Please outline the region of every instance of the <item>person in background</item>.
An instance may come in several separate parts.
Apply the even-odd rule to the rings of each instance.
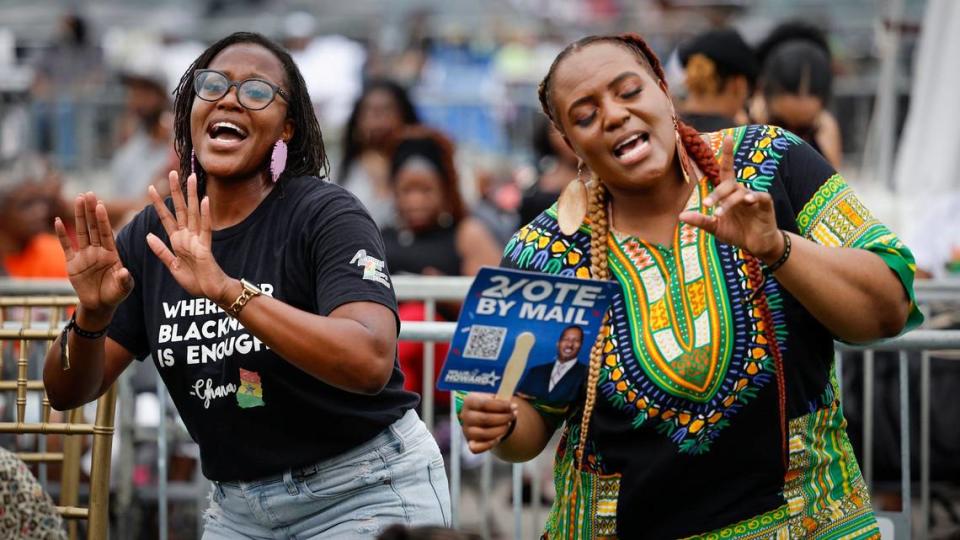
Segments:
[[[499,247],[490,232],[476,219],[468,214],[460,193],[458,176],[454,163],[454,147],[452,142],[438,131],[422,126],[411,126],[401,130],[393,141],[389,167],[397,214],[396,224],[382,229],[387,265],[393,274],[411,274],[437,276],[474,275],[484,265],[497,266],[501,255]],[[422,393],[422,343],[401,341],[397,347],[400,365],[406,376],[405,388]],[[400,320],[425,320],[424,305],[419,302],[407,302],[399,305]],[[442,303],[438,307],[438,319],[452,321],[458,317],[459,304]],[[436,405],[442,409],[449,405],[449,392],[437,393]],[[437,344],[437,358],[442,359],[446,356],[447,344]],[[435,377],[443,363],[437,361]]]
[[[367,56],[363,45],[347,37],[326,31],[318,33],[316,16],[306,11],[300,10],[291,12],[283,17],[281,24],[284,45],[290,52],[303,75],[317,115],[320,121],[330,125],[344,126],[356,98],[361,92],[363,85],[363,67]]]
[[[32,84],[31,92],[38,148],[40,152],[52,155],[59,168],[71,168],[77,164],[79,153],[76,141],[77,101],[85,96],[97,94],[101,91],[104,72],[103,54],[96,41],[86,18],[75,12],[69,12],[60,17],[57,37],[53,44],[38,57],[34,65],[36,74]]]
[[[711,132],[747,123],[746,105],[753,91],[758,69],[756,60],[752,50],[737,31],[732,29],[721,29],[700,34],[679,49],[679,58],[684,68],[687,96],[680,113],[683,121],[702,132]]]
[[[562,190],[569,182],[586,173],[579,168],[580,159],[571,150],[553,124],[545,119],[538,119],[534,132],[533,147],[536,158],[536,170],[539,175],[535,183],[524,191],[519,208],[520,225],[528,223],[554,203]]]
[[[750,115],[753,122],[777,125],[795,133],[827,159],[834,168],[839,169],[842,163],[842,137],[837,120],[827,108],[831,98],[833,79],[831,53],[825,37],[818,29],[805,23],[791,22],[777,27],[756,49],[761,68],[757,95],[751,105]]]
[[[173,114],[165,76],[162,71],[151,68],[128,68],[120,76],[127,91],[125,114],[120,127],[120,145],[115,152],[110,164],[112,196],[108,206],[112,224],[120,224],[126,215],[139,210],[149,203],[146,192],[148,186],[153,185],[166,195],[166,172],[176,167],[178,159],[173,146]]]
[[[411,126],[400,131],[393,141],[389,165],[389,178],[396,208],[396,224],[382,228],[388,265],[394,273],[406,273],[432,275],[474,275],[483,265],[496,265],[500,258],[500,250],[490,232],[476,219],[469,215],[460,193],[458,176],[454,163],[454,146],[452,141],[438,131],[424,126]]]
[[[387,80],[376,80],[367,84],[354,106],[347,123],[344,136],[344,152],[340,166],[336,173],[336,181],[359,198],[376,223],[382,228],[393,223],[395,216],[393,204],[393,194],[390,184],[388,145],[393,135],[404,126],[419,123],[418,115],[406,91],[397,83]]]
[[[473,167],[473,177],[479,197],[471,206],[471,213],[493,236],[498,246],[502,248],[511,237],[519,225],[517,210],[522,196],[513,178],[512,170],[504,163],[491,160],[484,163],[478,164]]]
[[[67,278],[66,262],[57,237],[51,233],[50,209],[52,198],[42,179],[34,178],[27,167],[15,167],[0,175],[0,257],[2,261],[2,274],[18,278]]]

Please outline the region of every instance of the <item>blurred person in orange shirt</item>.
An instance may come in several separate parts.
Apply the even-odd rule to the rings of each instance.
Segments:
[[[67,278],[65,258],[56,235],[51,233],[49,220],[51,199],[43,183],[21,173],[8,173],[0,176],[0,255],[3,261],[2,273],[7,276],[19,278]]]

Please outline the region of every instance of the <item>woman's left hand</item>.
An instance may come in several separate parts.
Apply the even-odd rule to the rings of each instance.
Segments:
[[[709,196],[703,200],[705,207],[715,207],[713,215],[692,211],[681,212],[679,220],[700,228],[714,235],[719,241],[745,249],[766,263],[771,263],[779,257],[784,248],[782,236],[778,229],[772,197],[768,193],[752,191],[736,180],[733,165],[733,137],[725,136],[722,147],[722,161],[720,167],[720,182]]]
[[[158,237],[151,233],[147,235],[147,242],[152,251],[168,269],[181,287],[191,294],[208,298],[218,303],[223,303],[231,281],[216,261],[211,250],[212,228],[208,196],[201,201],[198,197],[196,176],[192,173],[187,180],[187,201],[183,196],[177,171],[170,171],[169,182],[175,213],[171,213],[153,185],[148,188],[149,195],[170,241],[170,248]]]

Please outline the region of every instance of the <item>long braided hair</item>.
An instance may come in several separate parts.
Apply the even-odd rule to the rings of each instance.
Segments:
[[[557,118],[551,93],[553,76],[559,64],[571,54],[595,43],[608,43],[620,46],[635,54],[639,62],[658,82],[663,92],[667,91],[666,78],[658,58],[638,34],[628,33],[619,35],[585,37],[569,45],[558,54],[538,88],[538,95],[543,111],[561,132],[564,132]],[[765,292],[765,278],[758,259],[744,249],[743,254],[752,291],[749,299],[755,300],[760,312],[763,337],[775,361],[781,429],[782,455],[785,472],[788,467],[787,455],[786,394],[782,354],[775,331],[775,325]],[[590,254],[592,279],[609,280],[608,255],[609,217],[607,213],[608,192],[601,179],[595,177],[588,194],[588,219],[591,225]],[[597,391],[607,331],[601,331],[591,349],[587,381],[586,396],[581,418],[578,443],[575,451],[577,469],[581,468]],[[697,130],[677,120],[677,129],[686,152],[715,187],[721,182],[720,169],[713,150],[703,139]],[[606,315],[604,328],[608,328]]]

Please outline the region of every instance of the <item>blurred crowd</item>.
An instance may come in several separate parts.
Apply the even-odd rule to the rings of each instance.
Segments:
[[[484,42],[451,32],[439,39],[430,29],[430,12],[416,10],[390,38],[390,46],[319,32],[316,16],[303,11],[285,15],[275,36],[290,50],[303,73],[326,139],[334,141],[331,180],[354,192],[381,227],[391,273],[437,276],[472,275],[483,265],[496,265],[511,233],[553,204],[568,181],[588,174],[558,132],[539,112],[534,89],[569,35],[548,26],[540,32],[520,32]],[[205,43],[176,32],[96,31],[80,10],[63,14],[56,37],[42,48],[19,49],[8,29],[0,28],[1,61],[10,77],[0,93],[0,275],[21,278],[65,277],[65,262],[52,227],[54,215],[72,224],[72,197],[79,191],[94,190],[106,203],[116,228],[146,204],[149,184],[164,192],[166,175],[180,163],[173,147],[172,92]],[[704,133],[747,123],[770,123],[787,127],[819,150],[837,169],[846,172],[842,111],[832,110],[837,63],[828,38],[816,25],[794,21],[776,23],[763,39],[747,41],[738,31],[714,19],[702,32],[661,43],[681,118]],[[939,258],[919,261],[921,271],[928,276],[960,276],[960,242],[938,249]],[[400,343],[399,356],[410,389],[421,391],[423,343]],[[424,306],[408,302],[399,308],[402,320],[424,320]],[[459,305],[440,304],[437,319],[456,321]],[[153,379],[142,373],[137,380],[139,390],[152,390]],[[449,395],[436,398],[437,413],[449,412]],[[149,467],[142,463],[137,482],[149,482]],[[602,18],[607,2],[592,2],[592,9]],[[437,359],[446,355],[446,344],[437,344]]]
[[[302,11],[284,16],[276,36],[290,49],[302,70],[327,140],[333,140],[334,165],[330,180],[347,187],[363,202],[397,252],[409,254],[390,263],[394,272],[440,275],[472,274],[480,265],[497,263],[497,253],[515,229],[551,204],[568,181],[584,172],[560,136],[536,109],[535,86],[566,37],[548,25],[542,32],[508,32],[488,44],[450,31],[440,39],[431,30],[429,11],[413,11],[395,38],[364,43],[336,34],[319,34],[316,16]],[[15,219],[18,230],[3,230],[5,257],[44,261],[55,259],[56,251],[47,249],[51,215],[62,215],[69,224],[71,208],[61,200],[80,190],[93,190],[104,199],[116,226],[146,203],[146,187],[152,183],[163,192],[166,174],[179,160],[173,148],[172,92],[204,43],[172,30],[153,32],[116,29],[97,33],[79,10],[63,14],[55,39],[44,47],[18,48],[9,31],[0,28],[0,48],[8,44],[12,52],[0,53],[11,81],[0,94],[0,163],[4,200],[38,220]],[[751,45],[734,28],[718,25],[691,36],[679,36],[663,50],[681,118],[704,132],[747,123],[771,123],[787,127],[817,148],[838,169],[844,170],[843,111],[832,111],[837,65],[828,37],[812,23],[783,22]],[[398,168],[397,151],[412,145],[435,159],[413,176]],[[47,262],[26,265],[6,262],[4,271],[19,278],[59,276]],[[447,260],[428,260],[409,253],[433,252],[443,245]],[[949,260],[922,269],[935,276],[957,265]],[[431,126],[432,133],[409,129],[413,126]]]

